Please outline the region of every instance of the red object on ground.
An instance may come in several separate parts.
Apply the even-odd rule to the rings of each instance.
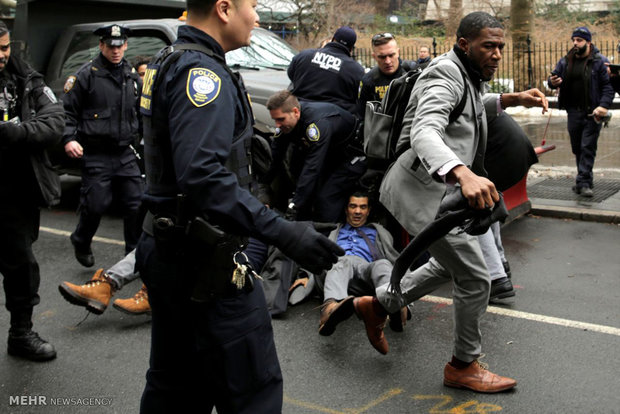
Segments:
[[[509,217],[506,222],[509,222],[522,215],[530,211],[531,207],[531,203],[527,195],[526,183],[527,181],[527,173],[519,182],[503,192],[504,201],[509,212]],[[536,155],[540,155],[552,150],[555,149],[555,145],[552,144],[548,145],[542,145],[535,148]]]

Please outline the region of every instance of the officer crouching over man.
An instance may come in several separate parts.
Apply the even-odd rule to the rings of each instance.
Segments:
[[[64,122],[64,113],[53,92],[44,83],[42,75],[34,71],[27,63],[15,56],[11,56],[10,34],[4,22],[0,21],[0,91],[0,111],[3,116],[0,126],[0,192],[3,196],[0,205],[0,271],[2,275],[6,301],[5,306],[11,315],[8,342],[8,354],[36,361],[50,360],[57,356],[53,346],[32,330],[33,307],[41,301],[38,293],[40,281],[39,267],[32,250],[32,245],[38,238],[40,215],[40,206],[51,206],[60,202],[60,182],[56,172],[52,169],[46,150],[60,141]]]
[[[249,44],[252,30],[258,22],[255,0],[187,0],[187,24],[179,27],[177,42],[157,54],[147,68],[140,106],[143,115],[147,187],[144,198],[148,211],[136,252],[136,267],[148,289],[152,312],[152,336],[150,366],[141,403],[141,412],[210,412],[214,406],[221,413],[278,413],[282,411],[283,387],[270,318],[261,284],[256,283],[241,251],[248,235],[278,247],[289,257],[314,273],[329,268],[344,251],[318,232],[308,223],[287,221],[258,201],[251,193],[253,182],[248,151],[253,133],[253,116],[242,79],[225,64],[225,53]]]

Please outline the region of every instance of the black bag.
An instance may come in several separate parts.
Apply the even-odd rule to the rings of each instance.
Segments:
[[[506,112],[502,113],[488,122],[488,133],[484,164],[489,178],[495,185],[498,191],[504,191],[519,182],[528,172],[531,165],[538,162],[536,153],[527,135],[516,121]]]
[[[385,170],[408,146],[396,152],[396,146],[402,130],[404,116],[414,84],[422,73],[422,69],[413,69],[402,76],[391,81],[381,102],[375,101],[367,101],[364,122],[364,151],[368,159],[369,167],[380,170]],[[463,96],[450,115],[449,121],[452,122],[460,116],[465,106],[467,97],[467,87],[465,87]],[[463,81],[466,86],[465,76],[463,73]]]

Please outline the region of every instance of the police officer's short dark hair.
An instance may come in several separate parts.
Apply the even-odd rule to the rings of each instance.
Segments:
[[[299,109],[300,105],[298,100],[290,91],[286,90],[282,90],[272,95],[268,100],[266,104],[268,110],[274,110],[279,109],[283,112],[287,113],[292,111],[294,107]]]
[[[200,16],[205,16],[209,14],[213,8],[217,0],[186,0],[186,7],[187,11]],[[231,0],[236,4],[238,0]]]
[[[482,29],[489,28],[504,28],[503,26],[496,18],[485,12],[477,11],[469,14],[462,19],[456,33],[457,42],[459,38],[464,38],[471,41],[477,37]]]
[[[0,36],[4,36],[5,34],[9,32],[9,30],[7,26],[4,22],[5,21],[0,20]]]
[[[151,56],[143,55],[136,55],[132,60],[132,67],[137,70],[142,65],[147,65],[149,64],[151,60]]]

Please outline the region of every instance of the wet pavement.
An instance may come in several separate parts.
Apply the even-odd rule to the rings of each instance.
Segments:
[[[272,321],[284,382],[284,414],[330,414],[493,413],[620,413],[617,374],[620,368],[617,352],[620,342],[620,257],[618,253],[620,225],[530,216],[515,220],[502,230],[506,254],[511,264],[516,297],[490,305],[482,322],[484,360],[494,372],[518,379],[516,390],[489,396],[442,386],[442,371],[452,352],[452,317],[451,288],[448,284],[415,304],[413,318],[402,333],[385,332],[391,348],[386,356],[377,353],[368,342],[362,322],[354,317],[340,325],[330,338],[317,335],[320,301],[317,297],[289,309],[286,314]],[[34,363],[11,357],[0,350],[0,412],[8,414],[137,413],[145,380],[150,344],[150,317],[125,315],[110,307],[102,316],[95,316],[66,302],[56,289],[62,281],[85,282],[95,270],[83,268],[74,260],[68,236],[75,226],[76,215],[69,208],[43,212],[40,237],[34,248],[41,267],[41,300],[33,317],[36,330],[57,347],[58,359],[45,363]],[[93,246],[98,266],[112,265],[122,254],[122,221],[116,217],[105,217]],[[116,297],[130,297],[140,288],[138,281],[126,286]],[[0,326],[8,327],[8,312],[0,312]],[[6,344],[6,328],[0,331],[0,344]]]
[[[533,145],[538,146],[542,144],[555,145],[555,149],[539,156],[539,162],[530,169],[527,182],[527,191],[531,204],[531,212],[535,214],[555,217],[607,222],[620,223],[620,111],[616,110],[611,111],[613,115],[607,127],[602,128],[598,143],[598,149],[594,169],[594,197],[586,198],[572,192],[576,170],[574,157],[571,151],[570,140],[566,127],[566,112],[552,109],[550,120],[548,115],[541,115],[539,109],[526,109],[520,108],[511,112],[530,138]]]

